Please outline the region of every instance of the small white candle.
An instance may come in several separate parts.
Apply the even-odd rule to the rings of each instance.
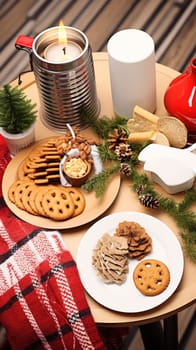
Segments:
[[[56,42],[51,44],[45,49],[44,54],[44,58],[50,61],[58,63],[65,62],[72,60],[78,57],[80,54],[82,50],[80,46],[77,44],[73,42],[61,43]]]

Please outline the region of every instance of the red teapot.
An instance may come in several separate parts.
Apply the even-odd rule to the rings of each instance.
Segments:
[[[186,126],[188,130],[188,135],[189,141],[195,142],[196,138],[196,57],[191,60],[190,65],[186,68],[185,72],[180,75],[171,82],[166,91],[164,98],[164,103],[166,108],[170,115],[174,116],[181,120]]]

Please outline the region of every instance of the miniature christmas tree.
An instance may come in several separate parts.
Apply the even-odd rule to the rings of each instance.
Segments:
[[[28,100],[24,92],[17,87],[12,87],[7,83],[0,91],[0,127],[10,134],[16,134],[21,133],[26,130],[35,122],[36,116],[36,104],[32,104],[31,100]]]

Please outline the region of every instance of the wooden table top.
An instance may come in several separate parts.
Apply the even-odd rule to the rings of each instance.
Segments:
[[[161,305],[149,311],[137,313],[122,313],[110,310],[100,305],[87,294],[87,299],[93,315],[96,322],[102,324],[108,324],[113,325],[122,324],[137,325],[155,321],[169,316],[192,304],[195,300],[196,283],[195,274],[195,265],[184,253],[184,271],[182,279],[175,293],[165,302]],[[181,242],[180,231],[173,219],[164,212],[155,213],[152,209],[148,209],[144,207],[139,203],[137,195],[130,190],[130,182],[127,180],[123,180],[117,197],[113,204],[104,214],[103,216],[121,211],[135,211],[152,215],[156,215],[157,218],[163,222],[176,234],[177,237]],[[105,115],[112,116],[113,112],[108,65],[108,58],[106,53],[93,53],[94,61],[96,81],[98,97],[101,103],[101,107],[100,116]],[[160,116],[167,115],[163,102],[163,97],[168,84],[180,73],[162,65],[156,63],[157,85],[157,107],[156,114]],[[66,245],[71,252],[74,258],[76,258],[79,244],[81,239],[92,223],[89,223],[79,227],[67,230],[61,230],[62,236]],[[39,98],[33,73],[28,73],[22,77],[23,81],[21,86],[25,91],[29,98],[30,98],[39,105]],[[38,119],[36,127],[36,138],[37,140],[54,135],[56,133],[46,128]],[[84,133],[92,134],[92,131],[89,127]],[[180,200],[182,195],[179,194],[174,196]],[[157,187],[163,194],[167,195],[162,189]],[[17,85],[17,81],[13,81],[13,85]],[[126,206],[129,202],[129,207]],[[196,209],[195,204],[193,209]]]

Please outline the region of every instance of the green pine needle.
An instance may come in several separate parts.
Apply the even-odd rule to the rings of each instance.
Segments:
[[[108,161],[116,160],[116,158],[117,158],[115,154],[110,151],[107,144],[105,143],[100,145],[99,144],[98,149],[100,157],[103,162]]]
[[[135,167],[134,167],[132,171],[132,178],[131,176],[132,182],[132,188],[135,192],[139,185],[145,186],[144,187],[143,192],[143,194],[148,193],[154,196],[157,196],[157,194],[154,189],[153,184],[149,179],[146,174],[142,174],[137,171]]]
[[[186,191],[184,195],[184,199],[182,201],[179,205],[179,209],[182,211],[188,208],[189,208],[192,203],[196,202],[196,189],[191,189],[187,191]]]
[[[191,211],[190,210],[191,205],[196,202],[196,190],[192,189],[188,191],[186,191],[183,199],[181,203],[176,203],[174,199],[169,198],[161,196],[154,190],[153,183],[149,179],[146,174],[142,174],[138,173],[136,169],[134,169],[132,177],[132,187],[135,192],[138,186],[143,185],[144,187],[142,194],[149,193],[155,198],[159,200],[159,209],[162,209],[164,211],[174,219],[176,223],[179,228],[183,229],[183,233],[181,234],[184,244],[186,253],[192,260],[196,262],[196,213]]]
[[[103,195],[105,192],[107,187],[108,181],[113,175],[119,172],[120,168],[120,164],[119,162],[115,162],[110,168],[106,169],[105,169],[100,173],[89,179],[82,187],[85,191],[90,192],[94,191],[96,195],[97,198],[103,196]]]
[[[171,215],[175,215],[177,212],[177,205],[173,199],[163,197],[162,195],[159,199],[160,207],[160,208],[166,212]]]
[[[117,115],[112,118],[110,118],[106,116],[96,119],[91,115],[83,110],[81,113],[81,116],[84,122],[91,126],[94,131],[98,134],[98,136],[105,140],[106,139],[108,138],[109,133],[113,131],[116,127],[117,128],[122,131],[124,131],[123,130],[127,132],[127,119],[119,116]]]
[[[188,235],[183,233],[182,236],[181,234],[184,244],[184,246],[185,252],[190,259],[194,262],[196,263],[196,239],[195,237],[193,238]]]

